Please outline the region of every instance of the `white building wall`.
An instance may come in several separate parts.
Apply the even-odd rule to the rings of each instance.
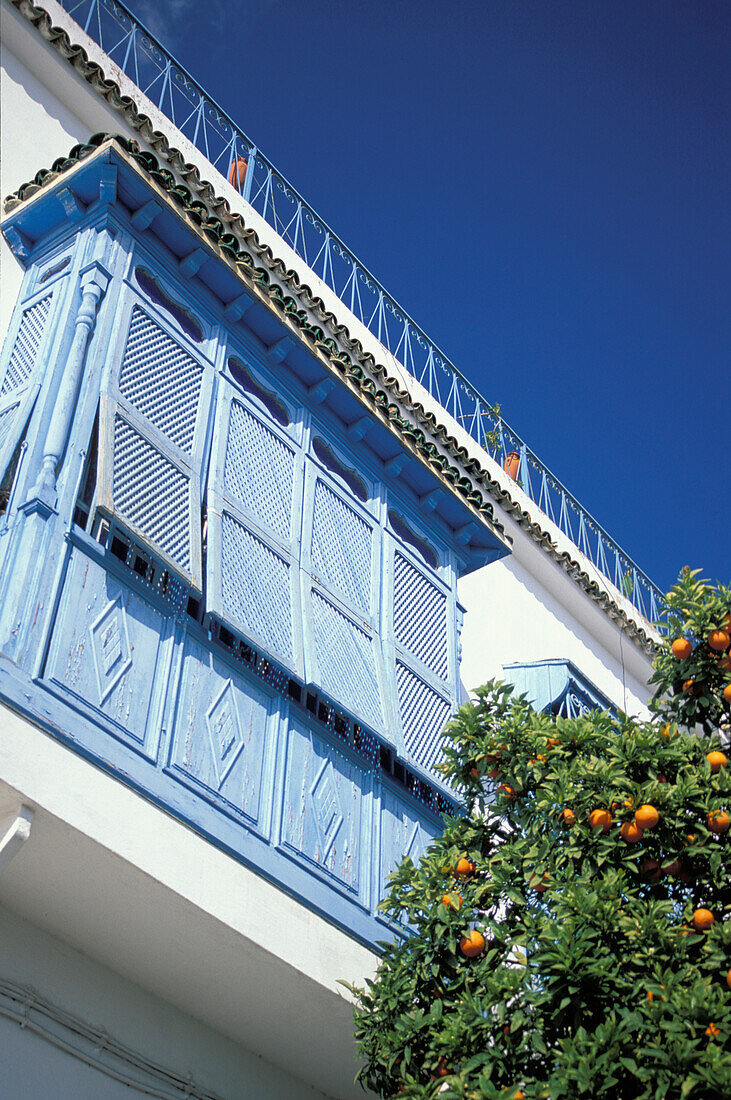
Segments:
[[[150,1063],[183,1078],[189,1075],[199,1092],[231,1100],[315,1100],[326,1095],[302,1083],[110,970],[6,909],[0,908],[0,1050],[2,1054],[0,1100],[123,1100],[132,1096],[150,1096],[146,1088],[136,1088],[120,1081],[119,1076],[153,1088],[155,1081],[146,1064]],[[129,1050],[128,1063],[92,1046],[62,1017],[66,1014],[109,1034],[110,1039]],[[13,985],[28,991],[28,1026],[12,1018],[17,1002],[7,994]],[[60,1020],[33,1009],[35,996],[61,1009]],[[171,1100],[185,1095],[172,1084],[158,1083],[159,1095]],[[191,989],[191,1012],[195,1011],[195,989]],[[82,1051],[92,1064],[69,1052]],[[285,1046],[287,1029],[283,1022],[281,1040]],[[258,990],[251,988],[250,997],[255,1000]]]
[[[605,613],[525,531],[506,517],[505,528],[513,539],[513,554],[462,579],[458,593],[466,610],[462,635],[462,681],[470,692],[490,678],[501,678],[506,665],[553,659],[569,659],[612,703],[631,714],[647,718],[648,678],[651,672],[650,659],[620,626]]]

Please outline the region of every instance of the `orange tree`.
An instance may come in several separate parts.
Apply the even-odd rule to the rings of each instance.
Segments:
[[[517,1100],[605,1097],[609,1100],[726,1100],[731,1094],[731,882],[729,878],[731,775],[722,739],[731,715],[729,625],[731,589],[705,584],[687,570],[668,597],[667,635],[655,662],[654,720],[642,721],[595,711],[570,720],[537,713],[506,684],[488,683],[445,729],[444,773],[463,798],[463,813],[450,818],[417,867],[406,858],[393,875],[382,908],[408,932],[386,945],[375,978],[356,993],[356,1036],[363,1061],[359,1080],[382,1096]]]

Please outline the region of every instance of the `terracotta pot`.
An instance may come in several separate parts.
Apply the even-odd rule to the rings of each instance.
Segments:
[[[520,456],[518,452],[513,451],[508,453],[503,464],[504,469],[513,480],[517,480],[520,461]]]
[[[247,168],[247,161],[242,157],[232,161],[228,177],[228,182],[241,193],[243,189]]]

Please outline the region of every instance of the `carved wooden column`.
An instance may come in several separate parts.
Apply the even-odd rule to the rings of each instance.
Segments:
[[[64,452],[81,380],[87,347],[95,322],[99,304],[109,282],[109,276],[97,263],[81,275],[82,299],[74,321],[74,334],[68,360],[65,367],[47,434],[38,478],[29,493],[28,500],[43,499],[51,508],[55,508],[56,498],[56,473]]]

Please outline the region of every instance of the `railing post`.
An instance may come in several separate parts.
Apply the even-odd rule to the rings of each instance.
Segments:
[[[87,18],[83,28],[85,33],[89,34],[89,29],[94,12],[98,7],[98,0],[92,0]],[[103,43],[100,41],[99,45],[101,45],[103,49]],[[101,30],[100,28],[100,40],[101,38]]]
[[[252,189],[252,185],[256,164],[257,151],[257,146],[251,146],[248,164],[248,169],[245,174],[244,185],[242,192],[242,196],[246,202],[250,202]]]
[[[520,447],[520,454],[518,474],[518,483],[523,490],[532,500],[532,486],[530,482],[526,446],[523,442]]]
[[[124,58],[121,65],[122,71],[127,72],[127,66],[130,54],[130,52],[136,49],[136,25],[132,24],[131,29],[126,48]]]

